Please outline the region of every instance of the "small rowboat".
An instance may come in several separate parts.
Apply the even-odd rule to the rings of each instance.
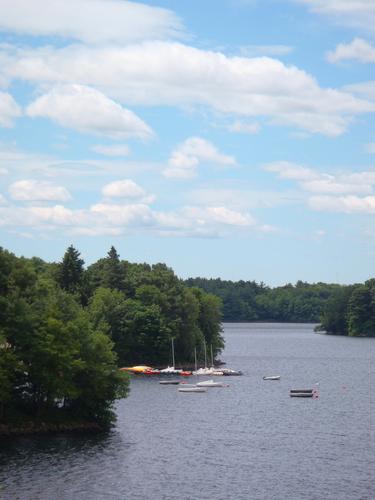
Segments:
[[[263,380],[280,380],[280,375],[276,375],[274,376],[263,376]]]
[[[165,385],[176,385],[180,384],[180,381],[178,380],[163,380],[158,382],[160,383],[158,384]]]

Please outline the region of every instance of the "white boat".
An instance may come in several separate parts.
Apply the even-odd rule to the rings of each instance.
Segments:
[[[207,381],[202,381],[197,383],[196,386],[199,387],[228,387],[228,385],[221,382],[216,382],[213,380],[205,380]]]
[[[229,368],[222,368],[224,369],[220,370],[224,376],[238,376],[242,375],[242,372],[238,370],[234,370]]]
[[[223,374],[218,372],[220,371],[213,367],[215,366],[207,367],[207,356],[206,347],[206,343],[204,340],[204,347],[205,367],[203,368],[195,369],[192,373],[193,375],[204,376],[220,375]],[[196,349],[195,351],[195,365],[196,363]],[[211,350],[211,358],[212,356],[212,348]],[[212,360],[212,366],[213,364],[213,358]]]
[[[180,369],[176,369],[173,365],[172,367],[168,366],[168,367],[161,370],[160,369],[160,374],[164,375],[168,375],[179,374],[183,371]]]
[[[280,375],[275,375],[273,376],[263,376],[263,380],[280,380]]]
[[[197,370],[193,371],[193,375],[200,375],[198,376],[205,375],[213,375],[213,372],[216,371],[212,368],[204,367],[205,368],[200,368]]]
[[[174,341],[172,337],[171,341],[172,361],[172,366],[168,366],[168,367],[161,370],[160,369],[160,374],[165,375],[177,375],[181,374],[183,370],[175,368],[175,364],[174,345]]]
[[[207,389],[203,387],[199,387],[195,386],[193,387],[189,387],[183,386],[185,387],[179,387],[178,390],[179,392],[194,393],[202,393],[207,392]]]

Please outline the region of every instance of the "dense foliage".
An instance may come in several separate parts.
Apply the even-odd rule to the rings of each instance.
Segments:
[[[362,336],[375,336],[375,279],[371,279],[362,284],[358,284],[339,287],[327,303],[322,316],[322,320],[319,329],[326,331],[332,334],[364,337]]]
[[[327,301],[340,289],[339,285],[319,283],[310,284],[299,281],[294,285],[288,284],[284,286],[273,288],[267,287],[262,283],[258,284],[254,281],[240,281],[236,282],[217,279],[194,278],[186,280],[185,285],[198,287],[221,298],[223,302],[223,321],[269,321],[292,322],[319,322]]]
[[[171,339],[174,339],[176,359],[182,362],[191,361],[194,355],[194,347],[210,343],[216,356],[222,348],[220,300],[197,289],[186,288],[168,267],[162,264],[152,266],[121,261],[116,250],[112,246],[107,256],[85,269],[79,252],[71,245],[59,263],[48,264],[37,258],[19,258],[0,247],[0,424],[26,421],[93,421],[106,426],[113,418],[112,406],[115,398],[127,396],[128,379],[117,367],[136,363],[164,365],[171,361]]]

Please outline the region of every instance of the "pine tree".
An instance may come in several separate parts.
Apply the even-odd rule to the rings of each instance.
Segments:
[[[63,289],[71,293],[74,293],[78,291],[81,283],[84,270],[83,266],[84,262],[80,257],[80,252],[72,246],[69,246],[64,255],[62,262],[58,266],[57,280],[61,287]]]

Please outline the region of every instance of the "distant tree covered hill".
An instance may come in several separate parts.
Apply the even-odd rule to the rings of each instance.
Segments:
[[[257,283],[253,281],[240,281],[236,282],[218,279],[191,278],[184,281],[185,285],[200,288],[207,292],[219,296],[223,303],[223,321],[270,321],[293,322],[319,322],[327,302],[337,291],[341,289],[340,285],[319,283],[311,284],[299,281],[294,285],[290,284],[274,288],[267,287],[264,283]]]

